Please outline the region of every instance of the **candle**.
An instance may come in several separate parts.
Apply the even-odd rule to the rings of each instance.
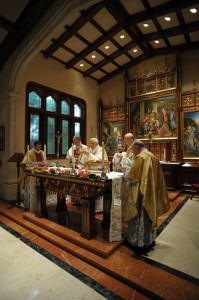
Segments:
[[[27,145],[27,158],[29,162],[29,145]]]
[[[44,143],[44,161],[46,161],[46,145]]]
[[[102,164],[104,164],[104,142],[102,142]]]
[[[163,157],[164,155],[164,160],[166,160],[166,149],[164,147],[164,152]]]
[[[72,142],[72,162],[74,162],[74,146]]]

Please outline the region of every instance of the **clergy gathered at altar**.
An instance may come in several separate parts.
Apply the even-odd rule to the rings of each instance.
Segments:
[[[41,141],[35,141],[32,149],[28,150],[21,164],[21,172],[18,180],[24,200],[24,205],[25,209],[38,214],[38,205],[40,205],[40,213],[47,214],[47,210],[42,212],[45,200],[40,197],[38,193],[38,186],[42,184],[42,190],[44,187],[46,197],[53,197],[57,198],[60,191],[66,203],[66,196],[71,197],[71,204],[82,206],[82,224],[86,222],[85,210],[90,218],[94,218],[94,212],[104,213],[109,227],[109,242],[118,241],[125,237],[127,245],[136,251],[142,254],[152,250],[155,242],[156,234],[157,218],[169,210],[170,206],[169,203],[164,175],[160,163],[154,155],[146,149],[143,142],[135,139],[132,133],[127,133],[124,137],[124,145],[121,146],[127,151],[121,151],[122,155],[118,155],[118,150],[114,157],[118,157],[117,164],[117,172],[111,167],[103,142],[101,147],[97,138],[91,138],[89,146],[82,144],[80,136],[74,136],[72,144],[67,153],[66,159],[69,164],[60,164],[59,158],[56,162],[46,161],[46,145],[41,151]],[[84,225],[86,233],[82,231],[82,236],[89,239],[96,235],[96,230],[88,224]],[[86,185],[89,190],[95,182],[99,184],[102,183],[103,187],[100,191],[96,189],[91,193],[87,191],[85,195],[79,189],[80,185],[85,191]],[[52,186],[55,181],[63,184],[67,184],[68,188],[61,191],[55,189],[52,194]],[[104,164],[109,163],[109,169],[105,171]],[[88,201],[91,208],[87,209],[87,202],[84,201]],[[109,182],[109,189],[107,190],[106,182]],[[109,194],[109,198],[105,197],[105,194]],[[52,182],[52,176],[55,176]],[[86,194],[87,200],[84,199]]]

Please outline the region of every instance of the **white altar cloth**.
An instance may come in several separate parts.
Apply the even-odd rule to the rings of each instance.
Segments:
[[[111,172],[105,174],[109,177],[107,178],[112,180],[112,199],[110,215],[110,223],[109,238],[109,242],[118,241],[122,240],[122,201],[125,196],[124,190],[126,186],[127,179],[125,179],[124,174],[120,172]],[[35,188],[37,184],[37,178],[29,176],[29,178],[26,177],[25,182],[25,201],[24,205],[25,209],[29,210],[32,212],[36,212],[36,190]],[[52,202],[56,203],[56,195],[54,195],[47,193],[46,198],[46,202]],[[49,197],[54,199],[48,199]]]

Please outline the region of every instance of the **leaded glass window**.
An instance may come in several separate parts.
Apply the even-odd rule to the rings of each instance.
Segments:
[[[49,95],[46,99],[46,110],[50,112],[56,112],[57,108],[57,105],[55,100],[50,96]]]
[[[25,146],[30,145],[32,148],[35,140],[40,140],[42,144],[42,148],[46,145],[47,160],[57,158],[57,151],[59,158],[65,158],[67,152],[71,145],[73,135],[80,135],[83,143],[86,143],[86,127],[85,123],[86,107],[84,100],[44,86],[34,83],[27,83],[27,97],[26,118],[27,122],[25,127],[26,129],[26,141]],[[61,135],[60,143],[58,144],[57,133],[58,131]]]
[[[80,136],[81,136],[80,133],[80,123],[79,122],[75,122],[75,135]]]
[[[54,154],[55,152],[55,118],[48,117],[47,120],[47,155]]]
[[[35,114],[30,114],[30,128],[29,126],[30,132],[30,142],[29,144],[31,148],[34,146],[34,142],[35,140],[39,140],[39,135],[40,137],[39,130],[40,116]]]
[[[33,91],[29,93],[28,106],[34,108],[41,108],[41,97],[35,92]]]
[[[76,103],[74,106],[74,116],[77,117],[81,117],[81,109]]]
[[[70,107],[68,103],[64,100],[62,101],[61,102],[61,114],[68,115],[70,114]]]

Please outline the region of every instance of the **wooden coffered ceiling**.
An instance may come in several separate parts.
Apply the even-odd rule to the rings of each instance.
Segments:
[[[199,49],[199,0],[105,0],[99,1],[86,9],[75,12],[73,18],[69,18],[59,35],[53,37],[45,48],[41,52],[44,59],[54,60],[63,65],[63,68],[69,69],[73,69],[81,73],[85,77],[89,77],[97,81],[99,84],[111,78],[137,64],[151,58],[162,55],[189,50]],[[9,6],[8,11],[2,9],[2,3],[14,2],[10,0],[0,0],[0,69],[10,55],[25,36],[29,34],[37,21],[42,18],[54,1],[47,0],[43,1],[31,1],[19,0],[18,11],[14,12]],[[197,12],[191,13],[190,8],[195,8]]]

